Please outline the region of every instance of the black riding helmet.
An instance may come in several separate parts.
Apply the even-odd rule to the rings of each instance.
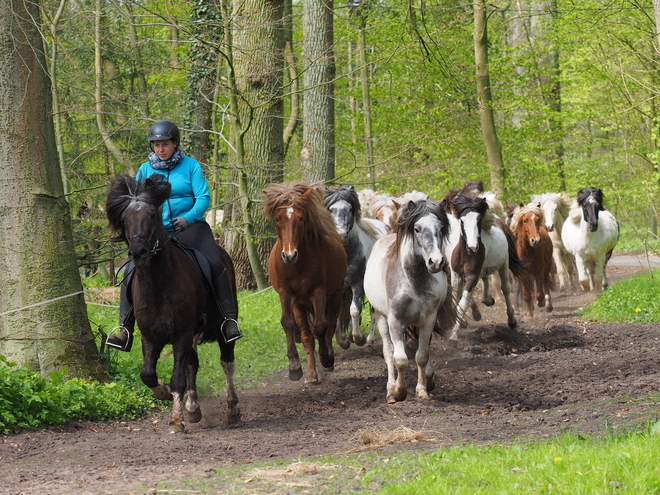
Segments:
[[[165,140],[172,140],[178,146],[180,139],[180,135],[178,127],[172,122],[168,120],[162,120],[154,123],[149,130],[148,140],[149,142]]]

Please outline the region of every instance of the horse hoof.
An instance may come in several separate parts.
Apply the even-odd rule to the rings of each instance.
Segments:
[[[308,385],[319,385],[320,383],[320,382],[317,376],[309,378],[310,377],[306,377],[305,380],[305,384]]]
[[[324,370],[324,371],[329,372],[333,372],[334,370],[334,365],[330,365],[332,366],[323,366]]]
[[[435,388],[435,380],[434,375],[431,375],[431,376],[427,378],[427,391],[430,392],[434,390]]]
[[[365,337],[362,335],[358,335],[360,336],[356,338],[355,334],[353,337],[353,339],[354,343],[358,346],[364,346],[364,345],[366,341]]]
[[[452,339],[448,340],[448,344],[450,348],[455,349],[458,347],[458,340],[450,340]]]
[[[482,319],[482,315],[478,310],[474,309],[473,308],[472,314],[473,320],[478,321],[479,321]],[[466,326],[467,328],[467,324],[466,322]]]
[[[170,422],[169,425],[169,433],[175,434],[178,433],[183,433],[185,429],[184,423],[182,422]]]
[[[297,369],[299,370],[289,370],[289,380],[292,381],[298,381],[302,378],[303,374],[302,369]]]
[[[508,322],[508,325],[510,329],[515,329],[517,326],[517,320],[514,318]]]
[[[551,312],[553,311],[553,307],[552,305],[548,305],[546,308],[546,312],[550,313]]]
[[[488,306],[489,307],[494,305],[495,303],[495,301],[492,297],[488,299],[482,301],[484,305]]]
[[[196,423],[200,422],[202,418],[202,414],[201,410],[198,405],[198,407],[193,411],[185,411],[185,420],[190,423]]]
[[[161,400],[171,400],[173,399],[169,385],[160,384],[162,385],[152,388],[153,393],[156,399]]]
[[[337,340],[337,344],[343,349],[346,350],[350,348],[350,341],[347,339],[343,340]]]

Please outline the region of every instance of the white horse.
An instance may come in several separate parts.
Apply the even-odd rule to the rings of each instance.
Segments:
[[[345,334],[350,319],[352,340],[358,345],[362,345],[366,342],[360,328],[360,322],[364,298],[364,290],[363,283],[367,260],[370,256],[374,243],[389,231],[389,227],[381,221],[374,219],[363,218],[361,212],[361,205],[356,192],[353,186],[328,187],[325,193],[324,204],[331,212],[338,232],[342,240],[348,259],[348,266],[344,282],[344,296],[336,336],[337,343],[344,349],[350,348],[350,343]],[[375,337],[375,327],[372,316],[372,325],[368,336],[366,340],[367,344],[373,344]]]
[[[559,281],[559,287],[560,291],[565,291],[568,284],[573,288],[576,288],[576,281],[577,277],[575,267],[575,263],[573,255],[567,251],[561,237],[564,223],[568,216],[571,204],[570,197],[565,193],[543,193],[545,194],[531,196],[531,202],[539,205],[544,212],[545,225],[553,245],[553,257],[555,264]]]
[[[482,302],[489,307],[495,302],[489,293],[489,276],[497,271],[500,279],[500,288],[505,300],[508,326],[513,329],[518,326],[510,296],[511,290],[509,268],[516,277],[527,279],[529,275],[522,266],[516,252],[515,240],[504,224],[496,219],[485,198],[468,193],[458,192],[447,196],[448,208],[454,218],[451,222],[451,234],[444,248],[444,255],[451,260],[451,272],[452,284],[459,299],[457,310],[457,319],[449,338],[450,342],[457,343],[459,326],[466,326],[465,316],[468,306],[472,306],[472,312],[474,320],[480,320],[481,316],[472,294],[480,278],[483,284],[483,293]]]
[[[383,352],[388,371],[386,402],[391,403],[405,400],[407,393],[405,374],[408,364],[404,340],[407,327],[412,327],[418,331],[418,347],[415,358],[418,369],[416,397],[424,399],[435,386],[429,349],[431,337],[437,319],[440,327],[453,325],[453,302],[444,270],[445,260],[442,254],[442,244],[448,232],[448,220],[444,208],[436,203],[426,201],[408,202],[399,210],[394,231],[378,240],[375,244],[368,262],[364,281],[366,294],[375,310],[375,315],[383,342]]]
[[[599,291],[609,286],[606,274],[606,265],[610,258],[619,237],[619,226],[614,216],[603,207],[603,192],[597,188],[588,187],[580,190],[571,208],[569,215],[562,228],[562,240],[568,252],[574,256],[577,267],[578,276],[581,286],[584,291],[594,290]]]

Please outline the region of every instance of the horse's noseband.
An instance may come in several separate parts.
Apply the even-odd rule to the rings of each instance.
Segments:
[[[129,239],[127,238],[129,246],[130,251],[130,246],[134,239],[139,239],[144,241],[148,245],[150,245],[156,227],[155,225],[148,237],[146,237],[140,234],[135,234]],[[150,258],[156,255],[162,248],[160,245],[160,241],[157,237],[154,243],[153,241],[153,246],[148,250],[148,254]]]

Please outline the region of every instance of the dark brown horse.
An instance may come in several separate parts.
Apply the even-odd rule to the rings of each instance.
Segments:
[[[344,279],[347,267],[347,257],[330,213],[323,205],[323,188],[304,182],[298,181],[287,184],[273,184],[264,191],[266,216],[276,221],[278,239],[270,253],[269,264],[269,274],[272,285],[279,294],[282,310],[281,323],[286,334],[289,363],[289,379],[298,380],[303,376],[295,341],[296,336],[300,334],[307,356],[307,371],[304,383],[318,383],[314,351],[316,338],[319,344],[319,356],[321,363],[326,370],[334,370],[334,352],[332,342],[341,306]],[[310,321],[314,324],[310,330]]]
[[[550,291],[554,288],[551,275],[554,267],[553,254],[553,244],[545,226],[543,212],[537,202],[528,205],[520,204],[513,212],[510,227],[516,239],[516,250],[522,264],[533,277],[520,281],[523,299],[525,304],[527,317],[533,317],[534,305],[532,299],[532,295],[535,286],[537,305],[544,308],[550,313],[553,309]]]
[[[226,344],[220,332],[222,317],[213,296],[197,263],[179,246],[175,238],[169,237],[163,225],[160,208],[169,197],[171,186],[161,175],[155,175],[139,183],[127,175],[119,175],[113,179],[107,199],[106,210],[110,225],[118,233],[114,240],[125,240],[129,249],[129,254],[135,265],[135,273],[132,280],[131,290],[136,320],[141,333],[143,366],[140,377],[159,400],[174,400],[170,424],[171,431],[184,431],[184,420],[193,423],[201,421],[202,414],[197,400],[196,379],[199,362],[195,347],[197,342],[217,341],[220,347],[222,366],[226,376],[227,386],[228,421],[237,421],[240,415],[234,381],[234,342]],[[170,383],[157,379],[156,363],[166,344],[173,345],[174,367]],[[234,299],[236,295],[233,263],[225,251],[218,246],[234,287]]]

